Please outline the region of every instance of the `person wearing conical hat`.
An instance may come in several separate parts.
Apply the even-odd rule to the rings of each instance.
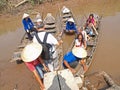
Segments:
[[[42,56],[41,54],[41,56],[46,63],[48,63],[49,70],[52,71],[60,69],[59,68],[58,51],[57,53],[56,47],[60,46],[60,45],[62,42],[62,40],[59,41],[50,33],[45,32],[45,26],[42,22],[37,28],[37,32],[34,36],[33,38],[33,42],[38,43],[39,45],[40,42],[39,41],[43,42],[41,43],[46,43],[50,45],[50,46],[49,50],[51,54],[50,59],[45,60],[47,59],[44,57],[45,55]],[[46,40],[44,39],[46,35],[47,34]]]
[[[21,54],[21,56],[22,60],[23,60],[30,71],[32,71],[40,85],[40,89],[43,90],[45,88],[42,79],[43,81],[43,69],[41,68],[44,68],[47,73],[49,70],[48,68],[43,61],[40,56],[42,51],[42,45],[37,43],[31,43],[27,45],[26,46],[23,50]]]
[[[22,19],[22,23],[24,27],[24,31],[25,30],[27,34],[29,39],[32,40],[33,37],[32,36],[30,33],[30,32],[35,31],[36,31],[35,27],[31,19],[30,18],[29,14],[25,13],[24,12]]]
[[[74,22],[73,18],[72,18],[68,19],[68,20],[66,24],[66,32],[71,32],[69,33],[77,32],[76,26]]]
[[[71,51],[66,54],[65,53],[63,64],[66,68],[70,69],[72,73],[73,73],[77,72],[74,70],[74,68],[79,61],[82,65],[85,72],[87,70],[87,66],[85,64],[84,59],[87,55],[87,53],[85,49],[87,47],[84,45],[84,41],[83,40],[82,42],[83,38],[82,34],[78,34],[77,40],[78,39],[79,39],[77,43],[75,41],[75,44],[72,50],[73,51]]]

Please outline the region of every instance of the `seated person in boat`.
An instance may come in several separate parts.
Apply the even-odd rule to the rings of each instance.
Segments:
[[[68,32],[72,33],[77,31],[76,26],[74,22],[73,18],[72,18],[68,19],[68,20],[66,24],[66,32]]]
[[[86,32],[85,29],[85,27],[80,27],[78,28],[78,32],[76,33],[80,34],[78,33],[82,33],[84,39],[87,43],[87,41],[89,38],[89,37]]]
[[[94,15],[92,14],[90,14],[89,17],[86,22],[85,27],[85,28],[92,29],[93,29],[96,35],[98,35],[98,33],[96,29],[96,22],[94,18]]]
[[[35,31],[36,31],[35,27],[32,21],[29,16],[29,14],[25,13],[24,13],[22,18],[22,22],[25,30],[27,34],[29,39],[32,40],[33,37],[32,36],[30,32]]]
[[[37,19],[36,23],[36,27],[39,27],[41,23],[43,23],[42,19]]]
[[[75,44],[72,50],[73,51],[71,51],[66,54],[65,53],[63,64],[65,67],[66,68],[70,69],[72,73],[75,73],[76,72],[74,68],[75,66],[73,65],[76,65],[79,61],[82,65],[85,72],[87,70],[87,66],[85,64],[85,60],[84,59],[87,55],[87,53],[85,49],[86,49],[86,44],[83,43],[85,43],[83,37],[81,33],[79,34],[78,35],[78,36],[75,42]]]
[[[59,64],[58,57],[58,51],[57,53],[56,49],[58,45],[59,47],[62,42],[62,40],[58,41],[57,40],[51,33],[48,33],[48,35],[46,39],[46,43],[50,44],[51,46],[49,50],[51,55],[49,60],[47,59],[46,61],[43,56],[43,58],[46,63],[48,63],[49,70],[51,71],[58,70],[59,69],[59,65],[57,64]],[[35,36],[34,34],[33,41],[33,42],[38,43],[40,43],[39,40],[42,42],[44,42],[44,40],[45,34],[48,32],[45,32],[45,26],[42,22],[40,25],[40,26],[37,27],[37,32]]]
[[[21,56],[22,60],[24,61],[26,66],[27,66],[30,71],[32,71],[40,85],[40,89],[43,90],[45,88],[43,82],[43,75],[44,77],[43,69],[43,67],[45,71],[48,72],[49,70],[47,66],[46,64],[45,66],[45,64],[40,55],[41,55],[42,49],[42,45],[40,44],[35,43],[31,43],[27,45],[23,50]]]

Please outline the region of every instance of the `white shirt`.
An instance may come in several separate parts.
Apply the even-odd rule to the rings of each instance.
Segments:
[[[81,45],[81,42],[80,43],[78,39],[75,40],[75,46],[84,48],[84,45],[83,44]],[[81,45],[81,46],[80,45]]]
[[[83,30],[82,33],[84,40],[87,41],[87,35],[86,31]]]
[[[59,43],[58,42],[56,38],[51,34],[49,33],[47,37],[46,43],[50,43],[48,44],[52,45],[52,51],[55,51],[55,45]],[[44,37],[46,32],[38,32],[38,36],[43,43],[43,41]],[[35,36],[33,38],[33,42],[38,43],[39,43]]]

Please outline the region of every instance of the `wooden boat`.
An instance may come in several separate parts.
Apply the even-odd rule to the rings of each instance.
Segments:
[[[56,23],[55,19],[52,15],[51,13],[48,13],[44,20],[45,28],[45,30],[51,32],[51,33],[55,33],[57,31],[56,28]]]
[[[86,64],[87,68],[89,68],[93,60],[93,58],[95,51],[97,47],[98,39],[98,35],[92,34],[94,35],[89,38],[91,39],[87,41],[87,57],[85,59]],[[79,76],[84,75],[86,71],[84,71],[82,66],[79,64],[77,64],[75,68],[76,72],[77,71],[75,75],[76,77],[76,75]],[[96,17],[97,19],[96,18],[97,22],[97,25],[98,27],[97,26],[98,30],[97,30],[99,33],[100,23],[101,17]],[[68,50],[68,51],[72,50],[73,47],[75,43],[75,41],[74,39],[69,49]]]
[[[29,40],[26,33],[25,33],[22,39],[21,40],[20,44],[18,46],[14,52],[12,57],[10,61],[11,62],[17,61],[16,62],[17,64],[21,64],[23,62],[21,58],[21,53],[25,46],[28,44],[32,42],[32,40]],[[57,36],[56,20],[55,19],[50,13],[48,13],[44,20],[46,30],[44,31],[47,32],[51,33],[58,39],[59,39],[61,38]],[[59,55],[58,59],[61,59],[62,53],[61,54],[62,50],[61,47],[62,49],[61,45],[60,47],[55,50],[57,50]],[[34,33],[36,32],[31,32],[31,33],[34,37]]]
[[[79,63],[78,66],[77,64],[75,68],[77,72],[77,73],[73,75],[69,69],[60,68],[60,70],[46,73],[44,76],[44,84],[46,89],[53,90],[96,90],[100,89],[95,87],[96,83],[98,84],[96,85],[99,85],[99,81],[98,81],[94,83],[91,82],[97,80],[96,79],[92,79],[92,81],[87,77],[89,77],[92,75],[89,75],[84,78],[84,75],[85,73],[82,66]],[[92,62],[93,58],[97,45],[98,40],[98,36],[97,35],[93,35],[88,43],[88,49],[87,47],[88,55],[86,59],[86,64],[88,68],[89,68]],[[104,78],[104,80],[102,79],[100,80],[110,86],[106,88],[104,85],[100,86],[101,87],[100,90],[119,90],[120,88],[117,84],[116,85],[112,79],[111,79],[107,73],[103,72],[99,73],[99,76]],[[98,19],[97,24],[98,22],[98,29],[99,31],[100,23],[100,18],[96,18]],[[70,48],[68,49],[71,50],[71,48],[72,48],[74,44],[74,39],[73,42]],[[95,76],[97,75],[93,75],[93,77]],[[97,78],[98,80],[100,79],[98,78]]]
[[[68,32],[66,29],[66,24],[69,19],[73,19],[73,20],[76,26],[76,23],[71,10],[69,9],[65,6],[63,6],[62,10],[61,8],[60,17],[62,29],[63,31],[61,32],[65,32],[67,34],[74,34],[76,32]]]

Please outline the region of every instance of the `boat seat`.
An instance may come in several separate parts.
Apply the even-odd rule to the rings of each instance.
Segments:
[[[87,57],[90,57],[92,54],[92,52],[87,51]]]
[[[96,35],[97,34],[94,34],[90,35],[90,37],[95,37]]]
[[[19,48],[23,48],[27,45],[26,44],[22,44],[17,47]]]
[[[23,51],[17,51],[19,52],[14,52],[13,57],[12,56],[13,61],[20,60],[21,60],[21,52]]]
[[[66,14],[61,17],[65,18],[70,18],[71,16],[71,14]]]
[[[97,43],[88,41],[87,44],[87,46],[92,47],[97,45],[95,44]]]
[[[45,32],[54,33],[56,32],[56,29],[54,28],[52,29],[46,29]]]
[[[45,25],[45,28],[55,28],[57,26],[54,24],[52,25]]]

